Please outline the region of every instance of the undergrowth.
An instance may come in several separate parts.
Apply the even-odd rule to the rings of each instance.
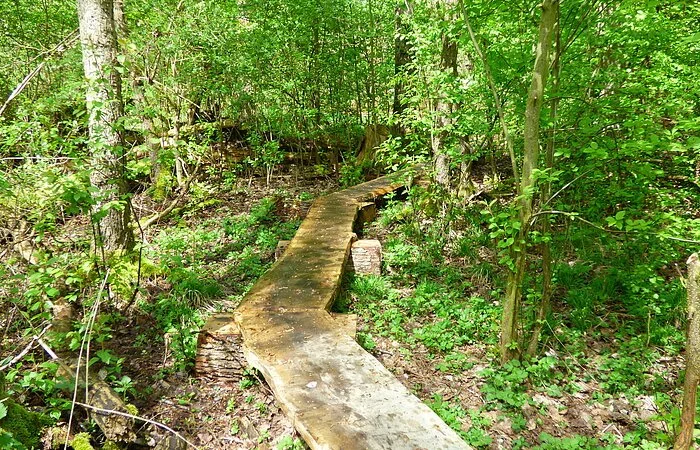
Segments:
[[[381,337],[399,343],[403,353],[426,350],[436,372],[477,376],[485,408],[510,421],[514,448],[561,449],[618,448],[664,448],[670,444],[678,420],[679,386],[677,374],[669,371],[672,367],[659,362],[678,356],[684,341],[682,330],[685,288],[672,269],[685,252],[679,246],[657,238],[620,239],[583,227],[574,228],[567,239],[554,240],[554,297],[542,331],[538,356],[499,364],[496,351],[500,329],[501,303],[507,272],[494,251],[488,219],[476,204],[447,211],[433,208],[431,199],[415,189],[406,202],[388,204],[378,219],[377,230],[384,230],[384,276],[357,276],[348,282],[348,293],[343,301],[366,322],[357,339],[368,351],[376,351]],[[558,401],[585,397],[593,405],[627,401],[631,408],[643,401],[652,402],[656,414],[623,427],[626,431],[615,436],[592,429],[590,433],[557,437],[541,425],[548,415],[547,408],[533,398],[538,395]],[[489,424],[467,419],[483,409],[466,402],[446,402],[436,393],[425,401],[473,447],[487,447],[495,435]],[[525,281],[525,317],[533,316],[542,274],[533,273]],[[533,417],[522,414],[529,408],[537,411]]]

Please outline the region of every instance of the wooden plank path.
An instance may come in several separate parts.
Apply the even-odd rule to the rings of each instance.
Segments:
[[[259,370],[271,387],[277,400],[303,438],[312,449],[393,449],[470,449],[468,445],[428,407],[412,394],[378,361],[361,347],[328,312],[338,290],[353,236],[353,226],[362,203],[373,200],[404,185],[398,174],[381,178],[317,199],[284,254],[248,293],[233,316],[216,316],[204,327],[212,334],[227,334],[236,324],[243,337],[243,352],[248,363]]]

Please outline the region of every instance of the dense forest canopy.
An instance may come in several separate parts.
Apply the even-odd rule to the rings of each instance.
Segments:
[[[385,246],[385,276],[349,279],[337,303],[362,317],[358,341],[379,356],[396,351],[431,368],[434,387],[413,388],[470,444],[478,448],[668,448],[679,434],[677,448],[687,448],[692,438],[679,433],[682,380],[695,392],[699,367],[683,367],[688,318],[686,262],[700,241],[700,2],[664,0],[488,0],[219,0],[80,0],[76,2],[13,0],[0,3],[0,296],[3,301],[0,390],[0,443],[3,448],[39,448],[39,430],[47,426],[77,449],[79,437],[100,447],[110,436],[84,413],[68,425],[75,406],[63,385],[65,374],[37,344],[39,339],[70,365],[92,340],[90,360],[106,385],[147,414],[155,414],[156,382],[182,376],[190,382],[199,329],[212,311],[233,309],[271,262],[278,241],[291,238],[314,197],[402,168],[422,166],[423,180],[400,200],[391,200],[377,223],[365,233],[380,236]],[[279,448],[303,448],[291,434],[239,434],[239,418],[225,427],[240,449],[271,442]],[[471,382],[483,404],[465,398],[465,392],[446,397],[443,373]],[[119,351],[131,346],[156,355],[152,374],[138,374],[139,360]],[[565,409],[595,417],[579,427],[563,426]],[[626,401],[628,420],[600,415]],[[183,420],[173,419],[186,436],[197,436]],[[256,381],[251,374],[240,383],[243,393]],[[264,407],[248,405],[264,423]],[[220,448],[220,444],[199,439],[201,448]]]

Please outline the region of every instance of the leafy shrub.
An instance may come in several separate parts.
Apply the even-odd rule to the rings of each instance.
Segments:
[[[200,312],[196,309],[183,302],[179,298],[169,295],[160,297],[154,304],[142,306],[146,312],[150,313],[156,321],[159,330],[166,336],[173,358],[175,371],[186,371],[193,367],[196,354],[198,334],[205,321]]]

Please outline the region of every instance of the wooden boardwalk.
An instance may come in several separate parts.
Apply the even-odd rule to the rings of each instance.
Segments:
[[[295,427],[312,449],[431,449],[466,449],[471,448],[428,407],[412,394],[378,361],[361,347],[328,312],[340,285],[344,265],[349,253],[353,235],[353,226],[361,205],[404,185],[397,176],[387,176],[321,198],[316,201],[284,254],[250,291],[234,314],[236,323],[243,337],[243,349],[246,361],[261,372],[271,387],[279,404],[293,422]],[[220,316],[207,325],[210,333],[233,326]]]

